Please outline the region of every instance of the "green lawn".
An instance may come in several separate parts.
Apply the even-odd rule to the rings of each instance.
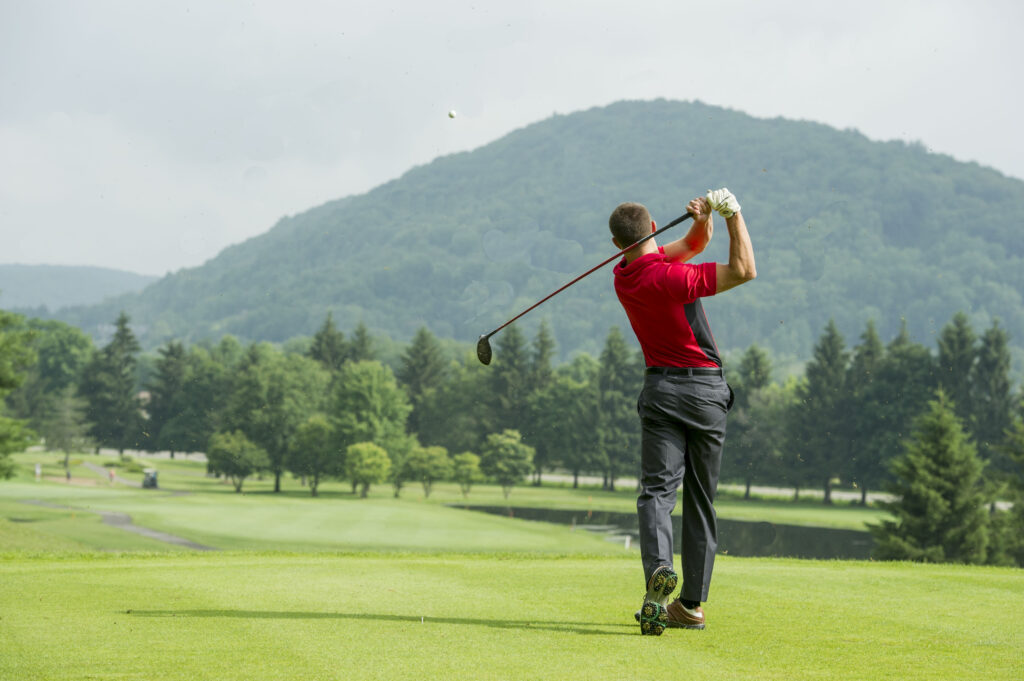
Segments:
[[[637,557],[565,557],[441,554],[205,554],[91,555],[59,559],[8,557],[0,562],[0,679],[189,679],[605,679],[664,678],[739,679],[1018,679],[1024,666],[1024,579],[1020,570],[903,564],[719,558],[704,632],[670,630],[661,637],[641,637],[631,617],[642,591]]]

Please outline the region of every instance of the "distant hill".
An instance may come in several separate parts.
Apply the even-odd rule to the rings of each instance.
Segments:
[[[704,305],[722,350],[741,348],[755,342],[792,356],[806,357],[828,319],[834,317],[851,345],[871,317],[887,341],[905,318],[914,337],[934,347],[934,336],[957,310],[966,310],[978,330],[998,316],[1018,347],[1024,340],[1024,183],[990,169],[929,152],[919,144],[871,141],[858,132],[802,121],[758,118],[701,103],[659,101],[622,103],[542,120],[473,151],[439,158],[365,194],[329,203],[284,219],[265,234],[229,248],[202,266],[168,275],[140,292],[59,315],[91,331],[111,322],[123,307],[150,348],[171,338],[193,340],[231,333],[246,339],[280,340],[313,332],[330,309],[342,330],[363,321],[372,329],[405,341],[424,323],[437,334],[470,342],[614,251],[607,229],[607,214],[622,200],[644,201],[661,224],[681,214],[687,200],[711,187],[729,186],[741,201],[755,247],[759,279]],[[610,325],[629,326],[613,295],[610,269],[591,276],[527,317],[527,333],[544,315],[550,318],[562,356],[576,349],[597,354]],[[701,259],[727,260],[727,234],[720,218],[712,245]]]
[[[137,292],[159,278],[108,268],[81,266],[0,264],[0,309],[23,309],[46,308],[51,311],[70,306],[92,305],[101,302],[108,297]]]

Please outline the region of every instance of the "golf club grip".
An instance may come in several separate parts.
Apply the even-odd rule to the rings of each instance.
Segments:
[[[670,222],[660,229],[637,241],[593,267],[548,295],[489,333],[488,338],[523,316],[559,293],[585,277],[657,235],[693,217],[692,213],[688,213]]]

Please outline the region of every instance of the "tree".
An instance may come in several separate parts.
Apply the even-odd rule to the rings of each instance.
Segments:
[[[613,491],[615,479],[620,475],[639,472],[640,440],[640,428],[636,411],[636,397],[640,389],[636,363],[619,328],[615,325],[610,330],[600,357],[596,422],[600,452],[603,456],[605,468],[605,487]]]
[[[4,405],[2,398],[8,393],[21,385],[26,372],[36,360],[36,356],[31,346],[34,334],[23,326],[22,317],[0,310],[0,478],[7,479],[14,475],[14,467],[9,458],[10,453],[21,451],[30,444],[33,435],[23,420],[9,418],[2,415]]]
[[[90,435],[98,446],[107,446],[117,449],[122,456],[125,449],[139,447],[142,439],[142,420],[141,407],[135,388],[136,355],[141,348],[129,326],[129,317],[122,311],[116,322],[116,331],[111,341],[85,366],[79,393],[87,402],[86,417],[90,425]]]
[[[28,420],[29,426],[39,430],[42,424],[56,407],[54,403],[65,388],[76,383],[93,350],[91,339],[77,328],[61,322],[30,319],[26,325],[31,336],[30,345],[38,360],[29,367],[20,386],[7,396],[7,406],[14,417]]]
[[[223,474],[231,480],[237,493],[241,492],[245,479],[260,470],[266,469],[271,462],[265,451],[246,437],[240,430],[230,432],[213,434],[206,451],[210,471],[217,474]]]
[[[488,436],[481,454],[480,466],[483,473],[496,482],[502,487],[505,498],[509,497],[512,488],[532,471],[533,448],[522,443],[520,434],[514,430],[507,429],[499,433],[494,433]]]
[[[309,352],[309,356],[320,363],[325,369],[331,372],[337,372],[349,357],[350,351],[342,332],[337,329],[333,320],[332,313],[329,312],[323,324],[313,337]]]
[[[353,339],[349,345],[348,360],[353,362],[372,361],[376,359],[376,351],[374,347],[373,341],[364,323],[360,322],[353,333]]]
[[[187,354],[183,344],[173,340],[159,350],[159,357],[156,363],[155,374],[148,385],[149,399],[146,410],[149,417],[146,427],[148,449],[154,451],[166,448],[173,460],[176,451],[180,451],[177,435],[173,429],[165,428],[185,407],[185,388],[187,368]]]
[[[411,432],[419,433],[423,424],[426,405],[434,400],[436,395],[446,378],[448,366],[440,345],[435,337],[424,325],[417,332],[411,343],[403,354],[396,378],[405,386],[412,409],[408,418],[408,427]]]
[[[371,442],[386,450],[390,458],[389,473],[397,497],[406,478],[407,472],[404,459],[415,443],[406,432],[406,420],[411,409],[406,392],[399,387],[391,370],[376,360],[345,363],[334,380],[330,413],[339,448],[346,449],[354,443]],[[354,478],[353,485],[359,484]]]
[[[1018,566],[1024,567],[1024,476],[1017,476],[1012,479],[1010,488],[1013,494],[1013,504],[1003,535],[1004,551],[1015,561]],[[1012,425],[1007,431],[1004,443],[1001,447],[1001,453],[1018,466],[1024,468],[1024,401],[1021,401]]]
[[[911,341],[904,321],[898,335],[889,343],[872,386],[875,401],[880,411],[881,419],[876,446],[878,450],[878,467],[869,474],[878,478],[873,486],[882,485],[891,478],[889,463],[903,453],[905,440],[909,438],[915,420],[927,407],[929,399],[937,387],[936,366],[931,354],[925,346]]]
[[[291,447],[291,440],[300,424],[311,414],[321,411],[329,380],[327,373],[312,359],[296,355],[284,355],[267,344],[252,344],[236,370],[234,384],[225,416],[229,428],[240,430],[267,453],[270,463],[268,468],[275,476],[274,492],[280,492],[280,482]]]
[[[289,470],[308,479],[311,496],[318,497],[318,487],[323,477],[330,475],[342,475],[345,469],[344,451],[338,448],[332,427],[327,417],[323,414],[318,413],[312,415],[299,425],[291,444],[287,464]]]
[[[884,361],[885,349],[877,333],[873,320],[869,320],[861,339],[861,343],[854,348],[853,357],[846,374],[846,403],[844,407],[846,422],[845,438],[848,444],[846,453],[848,457],[842,471],[843,478],[859,487],[861,494],[861,504],[866,506],[868,491],[883,483],[885,476],[885,467],[883,463],[884,412],[885,406],[879,391],[880,369]]]
[[[942,330],[938,339],[938,378],[939,384],[953,404],[958,418],[969,427],[971,412],[971,377],[977,357],[976,347],[976,336],[965,314],[961,311],[955,314],[951,321]]]
[[[544,460],[545,465],[553,465],[557,462],[573,473],[573,487],[577,488],[580,473],[586,471],[600,471],[604,459],[600,457],[598,436],[594,426],[594,416],[597,410],[597,398],[596,375],[591,382],[581,383],[566,374],[558,373],[547,387],[534,395],[534,439],[539,443],[544,443],[543,451],[548,452]],[[535,459],[540,456],[541,448],[537,447]]]
[[[454,481],[458,483],[464,498],[467,498],[473,484],[481,479],[480,461],[480,457],[470,452],[463,452],[453,457],[453,470],[452,474]]]
[[[551,386],[554,379],[554,371],[552,365],[552,359],[555,349],[555,343],[546,319],[541,324],[532,345],[528,377],[527,406],[529,428],[526,432],[526,442],[535,448],[534,465],[534,485],[541,486],[543,468],[552,466],[560,453],[553,443],[538,431],[539,421],[549,415],[548,409],[551,405],[541,405],[541,395]]]
[[[824,487],[824,504],[831,504],[832,479],[839,473],[845,452],[845,377],[848,358],[843,339],[836,326],[834,320],[830,320],[814,349],[813,357],[805,369],[805,380],[797,389],[799,404],[796,408],[796,446],[802,460],[804,471],[794,471],[798,479],[819,481]]]
[[[346,451],[346,463],[347,475],[359,488],[361,497],[366,498],[371,485],[385,480],[389,474],[391,463],[387,453],[384,449],[371,442],[363,442],[350,445]]]
[[[85,420],[85,401],[77,396],[73,385],[66,385],[52,400],[49,412],[38,428],[39,434],[43,437],[47,451],[61,451],[65,453],[64,466],[68,469],[70,452],[84,450],[88,445],[88,426]]]
[[[988,541],[986,500],[981,483],[982,464],[944,392],[940,389],[926,411],[916,420],[912,439],[907,443],[904,455],[893,462],[893,469],[896,479],[889,488],[897,500],[881,504],[896,518],[871,527],[877,542],[875,558],[935,562],[985,563]]]
[[[970,429],[978,446],[980,457],[989,464],[986,469],[987,473],[1005,478],[1020,473],[1020,469],[1015,466],[1011,460],[1004,456],[1002,448],[1007,430],[1011,427],[1013,402],[1009,376],[1011,360],[1008,348],[1008,335],[996,319],[982,337],[970,381],[971,395],[969,405],[971,416]]]
[[[452,462],[445,448],[438,446],[430,446],[426,447],[418,446],[413,448],[406,462],[409,478],[420,481],[423,486],[425,497],[429,497],[434,482],[447,479],[452,475]]]
[[[510,429],[522,432],[529,420],[528,400],[530,393],[530,363],[524,336],[517,325],[511,324],[504,331],[497,343],[497,350],[491,374],[491,393],[489,402],[493,416],[493,427],[497,429]]]

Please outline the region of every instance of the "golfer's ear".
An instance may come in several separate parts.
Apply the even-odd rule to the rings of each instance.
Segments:
[[[619,250],[622,250],[623,247],[621,246],[615,237],[613,237],[612,240],[613,245]]]
[[[651,232],[654,233],[657,231],[657,227],[656,223],[653,219],[651,222]]]

